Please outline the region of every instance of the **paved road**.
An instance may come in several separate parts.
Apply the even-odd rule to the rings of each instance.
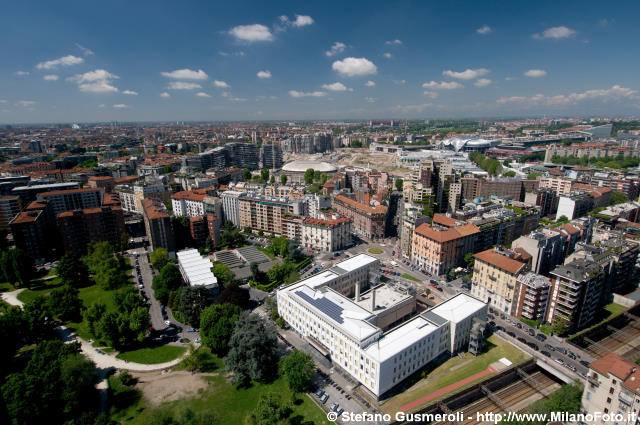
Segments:
[[[557,358],[562,361],[565,367],[570,366],[575,367],[578,374],[587,374],[589,369],[579,362],[584,361],[590,363],[595,359],[583,351],[567,343],[562,339],[547,335],[545,340],[541,341],[530,335],[529,330],[533,330],[535,336],[541,333],[515,318],[505,315],[505,320],[498,314],[494,314],[489,317],[488,321],[494,321],[496,324],[504,329],[503,336],[512,340],[524,339],[525,344],[530,343],[538,345],[538,350],[532,350],[537,357],[549,362],[555,362]],[[574,360],[569,357],[569,352],[574,353],[578,357]],[[545,356],[540,353],[543,351],[549,352],[550,357]],[[555,367],[561,367],[556,361]],[[562,349],[567,350],[565,355]],[[514,326],[512,322],[517,323]]]

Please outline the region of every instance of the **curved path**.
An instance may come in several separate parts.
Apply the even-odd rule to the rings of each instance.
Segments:
[[[68,342],[76,341],[80,342],[82,351],[90,360],[94,362],[97,368],[102,369],[106,369],[113,368],[139,372],[162,370],[176,365],[188,354],[187,350],[183,356],[168,362],[155,364],[145,364],[130,362],[116,358],[115,355],[105,354],[99,353],[89,342],[81,338],[62,325],[55,329],[59,332],[63,341]],[[2,299],[8,304],[22,307],[24,303],[17,298],[17,295],[25,289],[23,288],[10,292],[3,292],[1,295]]]

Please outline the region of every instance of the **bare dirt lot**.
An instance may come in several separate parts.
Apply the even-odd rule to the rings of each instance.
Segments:
[[[192,374],[189,372],[180,371],[163,373],[159,372],[151,373],[137,373],[132,375],[138,379],[136,387],[141,391],[144,398],[151,404],[155,406],[161,403],[172,401],[183,398],[197,396],[199,392],[206,390],[210,383],[203,379],[201,374]]]

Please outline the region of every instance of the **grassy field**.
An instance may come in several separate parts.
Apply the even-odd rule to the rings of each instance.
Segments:
[[[94,284],[94,285],[79,289],[79,296],[85,308],[87,308],[96,303],[100,302],[104,304],[106,308],[106,311],[113,311],[115,308],[113,297],[116,290],[104,290],[98,285]],[[82,322],[70,323],[67,324],[69,328],[73,330],[82,338],[87,340],[92,338],[88,330],[87,323],[83,320]]]
[[[10,283],[6,282],[2,282],[1,284],[0,282],[0,292],[9,292],[14,290],[15,288]]]
[[[371,254],[382,254],[384,252],[381,248],[375,247],[371,247],[373,248],[369,248],[368,251]]]
[[[185,352],[186,348],[182,347],[166,345],[161,346],[137,349],[132,351],[122,352],[117,355],[117,358],[128,361],[145,364],[155,364],[167,362],[175,359],[182,355]]]
[[[491,364],[504,357],[515,364],[525,361],[529,356],[510,344],[492,334],[487,340],[486,344],[487,350],[476,357],[469,354],[462,358],[456,356],[429,371],[425,377],[414,384],[408,390],[390,398],[381,406],[384,411],[390,413],[399,411],[401,406],[427,395],[470,376],[485,370]],[[467,386],[475,384],[470,382]],[[489,375],[480,379],[486,379]],[[455,391],[465,388],[461,387]],[[435,399],[428,402],[433,403]]]
[[[17,297],[22,302],[26,303],[34,299],[39,296],[48,296],[51,291],[56,288],[61,286],[60,278],[55,278],[50,280],[44,281],[43,284],[35,289],[28,289],[21,292]]]
[[[609,314],[607,318],[621,313],[627,310],[628,310],[628,308],[619,304],[612,302],[604,307],[604,308]]]
[[[183,399],[162,404],[173,410],[188,407],[196,412],[207,411],[212,412],[216,417],[216,423],[225,424],[245,424],[245,418],[256,406],[260,395],[271,392],[281,395],[284,401],[289,402],[291,398],[291,393],[283,378],[268,384],[254,383],[248,388],[237,388],[227,382],[223,375],[206,376],[210,384],[209,388],[202,392],[198,397]],[[299,393],[298,398],[301,402],[292,406],[293,410],[290,423],[303,423],[308,422],[318,425],[331,425],[324,412],[320,409],[305,395]],[[152,410],[143,399],[137,406],[128,409],[129,415],[119,423],[134,424],[147,424],[152,414]]]
[[[269,249],[264,247],[258,246],[256,246],[257,249],[262,252],[268,257],[271,259],[269,260],[275,260],[276,258],[276,257],[273,252]]]
[[[413,281],[417,282],[421,282],[421,279],[418,278],[414,276],[407,273],[404,273],[400,276],[403,278]]]

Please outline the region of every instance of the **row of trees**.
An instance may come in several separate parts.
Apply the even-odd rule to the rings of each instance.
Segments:
[[[495,176],[499,175],[502,171],[502,166],[499,161],[494,158],[488,157],[479,152],[471,152],[469,155],[469,159],[475,163],[479,167],[488,172],[490,175]]]
[[[106,241],[91,244],[88,249],[88,254],[84,257],[84,261],[96,284],[105,290],[112,290],[117,289],[125,285],[129,282],[129,266],[122,255],[115,253],[111,245]]]
[[[28,285],[35,274],[34,260],[25,253],[25,252],[18,248],[11,249],[0,252],[0,269],[1,277],[7,282],[17,287],[24,287]]]
[[[305,184],[311,184],[315,182],[319,182],[322,184],[326,183],[328,179],[328,175],[326,173],[322,173],[319,171],[312,169],[314,168],[310,168],[305,171],[304,176],[304,180]]]
[[[595,158],[590,158],[587,156],[577,157],[573,155],[566,156],[566,157],[555,155],[551,158],[554,164],[571,165],[576,165],[587,166],[592,165],[598,167],[605,167],[617,169],[636,167],[640,164],[640,158],[617,156],[611,156]]]

